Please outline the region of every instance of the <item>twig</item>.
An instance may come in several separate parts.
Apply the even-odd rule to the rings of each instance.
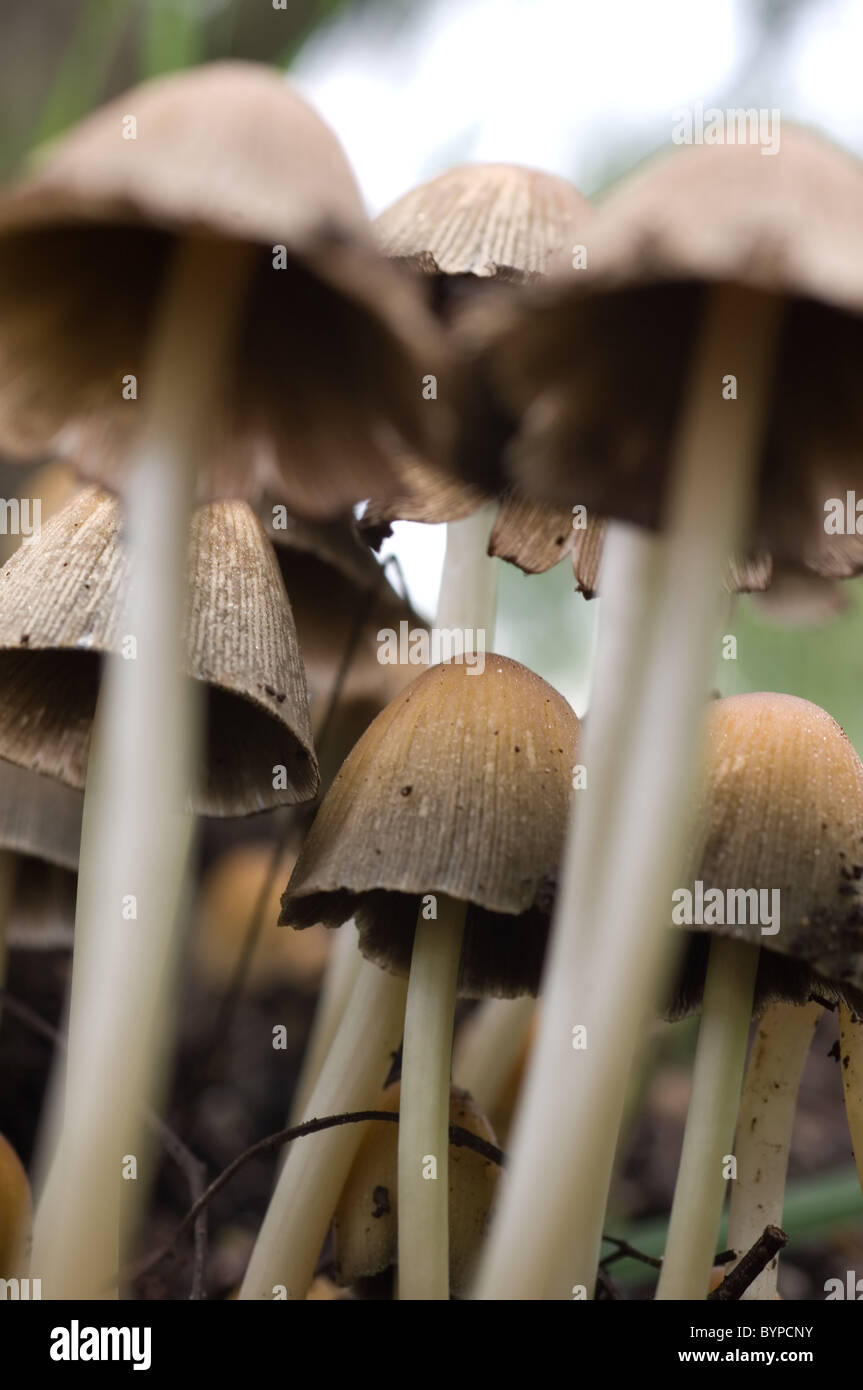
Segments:
[[[143,1110],[148,1123],[158,1136],[163,1147],[186,1178],[191,1199],[197,1205],[203,1193],[206,1177],[206,1165],[198,1159],[179,1137],[151,1107],[144,1105]],[[20,1019],[30,1030],[46,1039],[62,1051],[66,1052],[67,1044],[62,1035],[36,1012],[4,989],[0,989],[0,1003],[8,1013]],[[190,1300],[202,1299],[207,1246],[207,1217],[203,1207],[194,1219],[194,1252],[192,1282]]]
[[[773,1225],[768,1225],[755,1243],[741,1258],[738,1264],[724,1278],[717,1288],[708,1294],[708,1300],[724,1301],[739,1300],[743,1293],[787,1243],[788,1237],[784,1231]]]
[[[603,1242],[614,1244],[617,1248],[600,1261],[600,1267],[605,1268],[623,1258],[629,1258],[643,1263],[655,1269],[661,1269],[661,1259],[646,1254],[637,1250],[625,1240],[603,1234]]]
[[[296,1140],[341,1125],[374,1121],[398,1123],[399,1112],[365,1110],[311,1119],[265,1137],[241,1153],[215,1178],[187,1212],[166,1244],[135,1266],[134,1273],[136,1277],[146,1272],[167,1255],[198,1214],[241,1168],[253,1158],[272,1151]],[[460,1126],[451,1124],[449,1134],[451,1145],[470,1149],[499,1166],[505,1166],[506,1156],[500,1149]]]

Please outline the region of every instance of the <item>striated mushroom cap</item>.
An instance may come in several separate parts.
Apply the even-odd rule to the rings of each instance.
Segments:
[[[200,814],[237,815],[310,799],[318,789],[317,770],[310,735],[304,677],[289,605],[275,557],[257,519],[244,503],[213,503],[196,511],[191,527],[188,566],[190,598],[185,640],[187,674],[207,685],[207,736],[202,777],[192,803]],[[121,540],[122,510],[117,498],[88,487],[48,522],[40,536],[20,548],[0,573],[0,757],[78,789],[83,789],[102,655],[123,650],[122,615],[126,567]],[[276,766],[285,767],[285,787],[273,787]]]
[[[466,479],[489,490],[508,482],[553,505],[584,504],[595,517],[612,516],[655,527],[663,521],[667,476],[680,393],[708,286],[725,281],[784,298],[785,305],[761,456],[754,525],[746,543],[754,552],[769,551],[782,563],[806,565],[825,577],[847,577],[863,568],[863,538],[825,534],[825,502],[863,484],[860,454],[863,420],[857,383],[863,363],[863,260],[860,250],[863,221],[863,165],[829,143],[803,130],[783,125],[780,151],[768,157],[752,144],[693,145],[654,158],[613,187],[585,229],[586,262],[510,301],[484,300],[474,331],[484,342],[481,377],[503,420],[517,418],[519,427],[486,477],[478,469],[469,430],[461,462]]]
[[[250,63],[224,62],[158,78],[131,90],[94,113],[42,153],[33,170],[0,197],[0,448],[25,457],[58,449],[102,484],[119,484],[141,413],[138,399],[123,399],[124,378],[141,377],[148,338],[176,240],[192,236],[246,243],[255,255],[220,407],[211,418],[201,496],[251,496],[268,483],[299,513],[313,517],[342,515],[374,490],[386,494],[395,443],[440,452],[444,410],[430,411],[421,396],[421,377],[444,366],[443,338],[410,281],[376,255],[357,185],[337,138],[316,113],[277,73]]]
[[[550,685],[518,663],[487,652],[483,670],[452,662],[430,668],[390,703],[367,730],[345,762],[318,812],[283,898],[282,923],[302,927],[320,921],[335,926],[354,916],[359,927],[361,948],[368,957],[401,973],[408,971],[418,910],[423,897],[440,893],[468,904],[460,977],[462,991],[508,995],[537,991],[548,928],[548,885],[563,846],[580,723],[568,704]]]
[[[689,953],[674,1010],[679,1013],[700,996],[708,933],[729,936],[763,947],[756,994],[760,1001],[776,997],[803,1003],[812,991],[820,998],[863,1000],[863,763],[838,724],[822,709],[802,698],[758,692],[713,701],[708,711],[704,771],[695,820],[693,864],[698,865],[685,885],[694,894],[696,881],[725,893],[724,923],[687,924],[687,930],[703,938]],[[752,922],[753,908],[736,896],[732,915],[746,920],[730,923],[728,890],[778,890],[779,897],[763,899],[769,915],[778,901],[778,932],[762,932],[763,921]]]

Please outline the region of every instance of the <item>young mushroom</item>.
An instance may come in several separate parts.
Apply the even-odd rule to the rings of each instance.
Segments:
[[[399,1276],[401,1297],[445,1299],[448,1294],[447,1160],[453,1011],[457,992],[514,995],[537,989],[546,939],[549,879],[555,867],[570,797],[579,725],[570,707],[550,686],[516,662],[488,653],[483,666],[449,663],[427,670],[380,714],[352,751],[321,805],[283,899],[283,922],[302,928],[319,920],[334,927],[354,917],[364,954],[390,971],[411,972],[405,1023],[399,1137]],[[331,1151],[325,1179],[311,1139],[289,1156],[246,1277],[243,1297],[263,1297],[279,1281],[303,1297],[330,1217],[337,1173]],[[375,1033],[374,1020],[349,1011],[322,1073],[345,1074]],[[339,1150],[342,1182],[355,1150]],[[437,1179],[423,1178],[427,1158],[435,1160]],[[312,1168],[319,1170],[316,1195],[310,1189]],[[321,1113],[314,1095],[306,1110]]]
[[[399,1188],[398,1183],[398,1125],[371,1121],[361,1143],[333,1217],[334,1252],[338,1282],[349,1287],[375,1280],[398,1265]],[[498,1187],[499,1169],[492,1160],[461,1144],[450,1143],[448,1159],[449,1173],[448,1207],[450,1232],[449,1283],[451,1297],[461,1298],[467,1291]],[[466,1092],[454,1086],[450,1088],[448,1124],[461,1128],[494,1146],[498,1142],[488,1119]],[[396,1080],[376,1100],[373,1109],[398,1113],[401,1101],[401,1084]]]
[[[732,1199],[729,1245],[743,1255],[768,1223],[779,1225],[797,1086],[822,1002],[859,1002],[863,985],[863,895],[858,885],[863,863],[863,763],[835,721],[819,707],[790,695],[757,693],[716,700],[708,711],[703,776],[695,817],[692,885],[675,891],[671,920],[692,933],[673,1012],[680,1012],[702,996],[700,1026],[689,1113],[657,1299],[703,1298],[706,1294],[725,1189],[724,1158],[734,1152],[738,1171]],[[735,1148],[733,1142],[751,1016],[768,1003],[757,1035],[744,1090]],[[771,1297],[775,1289],[775,1260],[748,1293],[751,1298]]]

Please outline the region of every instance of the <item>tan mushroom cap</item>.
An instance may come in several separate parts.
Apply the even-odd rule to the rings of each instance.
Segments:
[[[514,280],[543,275],[574,241],[590,211],[590,205],[571,183],[559,176],[524,166],[503,163],[459,165],[406,193],[375,220],[377,244],[387,257],[404,261],[414,269],[431,274]]]
[[[803,699],[783,694],[761,693],[730,697],[713,702],[708,711],[704,771],[696,818],[696,868],[686,886],[700,879],[705,890],[779,890],[779,932],[763,935],[760,923],[690,926],[688,932],[730,936],[762,946],[758,996],[806,1000],[811,989],[824,998],[860,999],[863,986],[863,762],[839,726],[823,709]],[[690,974],[704,963],[692,960]]]
[[[379,661],[379,634],[407,621],[412,632],[428,627],[390,583],[384,568],[361,538],[353,521],[310,523],[284,514],[284,508],[274,510],[263,505],[258,511],[273,545],[291,605],[309,690],[310,714],[324,787],[328,785],[354,744],[378,713],[417,674],[414,667]]]
[[[398,1124],[371,1121],[349,1174],[332,1222],[339,1281],[346,1286],[381,1273],[397,1264],[398,1204],[397,1177]],[[500,1169],[494,1162],[463,1145],[449,1145],[450,1290],[456,1298],[467,1291],[496,1193]],[[450,1122],[493,1145],[497,1142],[490,1122],[465,1091],[450,1087]],[[400,1106],[400,1082],[394,1082],[383,1091],[372,1108],[395,1114]]]
[[[587,264],[533,288],[521,301],[484,302],[474,331],[486,344],[482,370],[506,417],[518,416],[519,430],[499,464],[498,480],[514,483],[534,498],[558,505],[584,504],[590,512],[656,527],[663,519],[667,471],[679,399],[707,285],[730,281],[786,299],[763,448],[755,523],[746,543],[755,551],[769,550],[783,563],[807,565],[826,577],[846,577],[863,567],[863,538],[824,535],[824,503],[863,483],[860,461],[863,414],[857,384],[863,363],[863,165],[819,137],[783,124],[779,153],[766,157],[755,144],[692,145],[658,157],[618,183],[599,205],[585,235]],[[460,461],[466,478],[488,488],[467,450]]]
[[[547,683],[517,662],[486,652],[483,670],[452,662],[434,666],[422,674],[379,715],[350,754],[322,803],[283,898],[282,922],[302,928],[318,920],[333,926],[355,916],[364,954],[401,974],[408,970],[418,909],[423,895],[440,893],[468,904],[460,977],[462,992],[512,995],[537,991],[548,927],[549,885],[563,846],[580,723],[566,701]]]
[[[138,400],[122,399],[123,378],[141,374],[148,335],[174,243],[179,236],[217,238],[258,247],[221,408],[213,415],[202,495],[252,496],[265,482],[278,488],[299,514],[336,517],[376,489],[386,492],[394,440],[438,453],[444,411],[429,412],[419,390],[423,374],[443,369],[443,339],[410,282],[376,255],[358,187],[338,140],[312,108],[273,71],[253,64],[225,62],[155,79],[126,93],[93,114],[43,152],[34,170],[0,197],[0,447],[24,457],[57,448],[104,484],[123,478],[126,454],[138,424]],[[277,247],[285,247],[287,265],[274,265]]]
[[[207,736],[201,782],[192,803],[200,814],[237,815],[310,799],[317,789],[317,769],[312,748],[303,671],[289,605],[273,551],[252,511],[243,503],[214,503],[197,510],[192,520],[188,560],[189,606],[185,640],[187,674],[207,685]],[[0,757],[79,789],[83,789],[102,653],[121,651],[125,561],[121,541],[122,508],[116,497],[88,487],[46,524],[39,538],[21,547],[0,572]],[[285,788],[273,786],[278,766],[286,768]]]
[[[29,1183],[26,1172],[16,1152],[4,1135],[0,1134],[0,1278],[18,1277],[22,1273],[21,1264],[29,1232],[31,1217],[31,1200]]]
[[[225,989],[233,978],[251,920],[257,910],[258,898],[270,874],[274,848],[267,841],[240,844],[224,852],[209,868],[200,885],[195,916],[194,956],[197,965],[213,989]],[[248,987],[259,993],[289,984],[301,992],[312,993],[319,985],[333,937],[322,925],[298,934],[278,927],[280,885],[293,866],[295,856],[289,852],[282,857],[263,908],[261,927],[246,979]]]
[[[83,807],[83,792],[60,782],[0,758],[0,849],[36,858],[72,871],[77,871]]]

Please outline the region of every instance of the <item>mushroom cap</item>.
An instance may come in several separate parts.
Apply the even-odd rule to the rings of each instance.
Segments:
[[[461,991],[507,995],[537,991],[548,928],[548,885],[563,847],[580,723],[568,704],[551,686],[517,662],[486,652],[483,671],[454,661],[431,667],[385,708],[352,750],[326,796],[301,851],[283,899],[282,922],[302,928],[318,920],[333,926],[355,916],[364,954],[401,974],[408,971],[418,910],[423,896],[441,893],[468,904],[460,974]]]
[[[271,843],[253,841],[226,850],[209,868],[201,883],[197,902],[194,950],[196,963],[214,989],[222,990],[231,983],[262,888],[269,877],[273,854]],[[333,935],[320,925],[300,934],[278,928],[280,884],[293,865],[294,855],[284,855],[272,880],[262,916],[262,925],[246,978],[249,988],[261,992],[290,985],[302,993],[314,992],[321,980]]]
[[[333,1231],[338,1280],[346,1286],[376,1275],[397,1264],[398,1201],[397,1180],[398,1124],[370,1122],[346,1181],[333,1218]],[[450,1289],[456,1298],[466,1291],[482,1243],[498,1183],[499,1169],[491,1160],[464,1146],[449,1144]],[[494,1145],[496,1136],[487,1118],[466,1092],[452,1086],[450,1092],[450,1124],[459,1126]],[[395,1113],[400,1106],[400,1081],[385,1088],[372,1108]]]
[[[0,1278],[14,1277],[20,1274],[19,1263],[23,1255],[31,1221],[31,1200],[29,1183],[26,1172],[16,1152],[4,1135],[0,1134]]]
[[[0,849],[42,860],[73,872],[77,872],[83,808],[83,791],[65,785],[59,781],[0,758]]]
[[[827,577],[846,577],[863,569],[863,537],[825,535],[824,502],[863,484],[860,446],[863,418],[857,385],[863,365],[863,164],[806,131],[783,125],[780,152],[766,158],[757,145],[692,145],[653,159],[617,184],[599,205],[586,230],[587,262],[514,297],[475,304],[472,334],[483,343],[475,399],[497,402],[481,426],[499,437],[508,419],[520,422],[492,464],[472,446],[479,427],[469,420],[459,464],[468,480],[491,491],[512,482],[537,500],[564,506],[579,502],[598,517],[613,516],[655,528],[661,524],[680,395],[709,285],[734,283],[787,298],[762,446],[755,522],[746,544],[754,551],[770,550],[783,563],[804,564]]]
[[[458,165],[403,195],[377,218],[374,225],[378,246],[388,258],[406,262],[412,269],[443,276],[472,276],[483,279],[519,280],[542,275],[569,248],[591,211],[591,205],[568,180],[544,171],[507,163],[479,163]]]
[[[192,519],[188,560],[189,604],[185,635],[187,675],[207,686],[207,736],[200,787],[193,793],[193,806],[200,814],[237,815],[311,799],[319,779],[310,734],[304,676],[289,605],[275,557],[259,523],[246,504],[222,502],[199,508]],[[118,498],[88,487],[45,524],[40,536],[20,548],[0,573],[0,757],[83,790],[99,677],[100,655],[120,650],[126,564],[121,541],[122,509]],[[287,787],[273,788],[275,766],[285,766]]]
[[[821,997],[860,1000],[863,983],[863,763],[838,724],[823,709],[803,699],[783,694],[755,693],[718,699],[710,705],[707,718],[704,770],[696,814],[692,873],[685,882],[688,889],[699,879],[705,890],[779,890],[779,932],[763,935],[759,923],[687,926],[687,932],[731,936],[763,947],[757,991],[759,1000],[778,997],[804,1002],[812,990]],[[704,948],[688,959],[680,992],[685,1003],[699,992]]]
[[[270,69],[229,61],[151,80],[107,104],[51,145],[28,174],[0,198],[0,449],[29,457],[56,448],[101,484],[116,485],[123,480],[128,449],[140,421],[140,402],[122,397],[123,377],[141,376],[151,327],[177,237],[201,237],[243,242],[256,249],[222,397],[209,422],[201,496],[252,496],[268,482],[298,514],[338,517],[375,490],[387,493],[390,449],[398,438],[435,456],[440,451],[445,410],[429,411],[418,386],[423,374],[444,368],[444,340],[411,280],[377,256],[354,176],[334,134],[306,102]],[[135,138],[124,138],[124,120],[136,120]],[[285,250],[286,264],[275,265],[277,247]]]

